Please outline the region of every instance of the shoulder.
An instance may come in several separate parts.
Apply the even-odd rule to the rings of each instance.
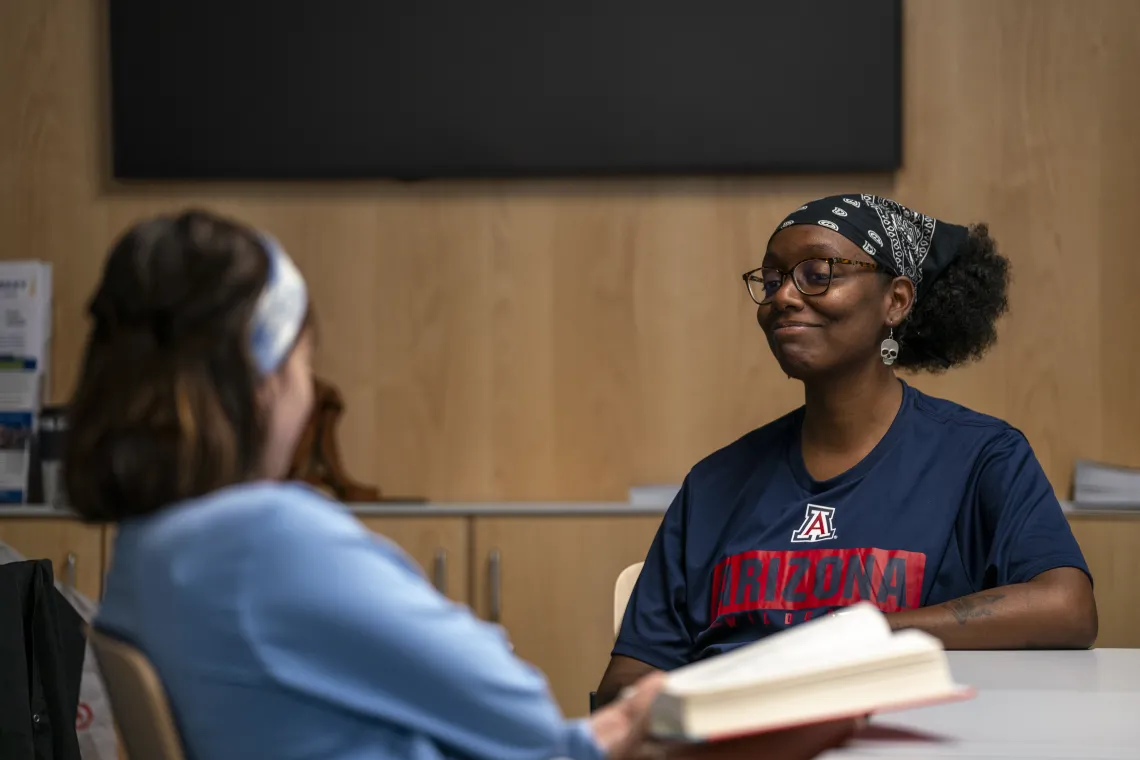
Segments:
[[[356,548],[374,556],[397,573],[412,569],[413,564],[398,546],[365,527],[345,505],[306,485],[298,483],[278,483],[244,487],[246,492],[232,495],[231,509],[256,525],[256,531],[247,531],[256,537],[256,545],[251,552],[265,562],[277,562],[298,572],[307,572],[297,560],[303,558],[335,564]]]
[[[204,547],[211,547],[211,553],[235,561],[243,557],[263,562],[278,556],[284,558],[328,550],[329,544],[342,545],[355,542],[376,543],[376,536],[359,522],[346,506],[301,483],[258,482],[233,486],[181,503],[141,520],[130,529],[135,544],[145,547],[148,552],[192,554]]]
[[[294,534],[302,530],[321,535],[351,535],[364,534],[366,530],[346,506],[311,487],[300,483],[272,483],[249,487],[248,492],[239,498],[246,503],[247,511],[256,512],[270,532]]]
[[[798,408],[766,424],[743,435],[705,457],[692,467],[689,474],[689,479],[700,481],[751,472],[755,467],[758,459],[782,451],[795,427],[802,415],[802,408]]]
[[[1034,471],[1040,468],[1031,445],[1022,431],[1006,421],[994,416],[979,412],[954,402],[925,394],[913,389],[907,389],[913,396],[913,414],[916,421],[916,434],[937,446],[945,460],[967,460],[973,472],[979,473],[1004,463],[1032,463]]]
[[[1010,443],[1021,442],[1027,445],[1027,440],[1022,432],[1003,419],[977,411],[952,401],[929,395],[908,386],[908,393],[912,395],[914,412],[921,425],[939,429],[945,433],[957,437],[1001,441]]]
[[[268,536],[289,535],[302,531],[315,535],[358,531],[362,528],[345,506],[301,483],[257,482],[228,487],[175,506],[161,514],[165,530],[225,532],[235,536],[256,537],[259,542]]]
[[[684,480],[681,491],[667,512],[667,518],[686,520],[691,508],[722,510],[734,502],[734,497],[761,468],[779,468],[782,464],[790,437],[797,430],[802,414],[802,407],[741,436],[735,440],[706,456],[691,467]]]
[[[245,619],[248,630],[262,630],[277,616],[309,615],[298,607],[320,608],[328,603],[349,604],[348,598],[394,601],[397,610],[407,597],[427,594],[421,569],[397,545],[368,529],[342,504],[302,484],[260,486],[244,496],[240,510],[257,518],[256,525],[242,528],[249,542],[239,586],[249,612]]]

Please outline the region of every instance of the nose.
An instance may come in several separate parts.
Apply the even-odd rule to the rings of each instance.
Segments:
[[[792,275],[788,275],[783,281],[772,297],[769,303],[776,311],[782,311],[801,308],[803,304],[802,297],[799,291],[796,287]]]

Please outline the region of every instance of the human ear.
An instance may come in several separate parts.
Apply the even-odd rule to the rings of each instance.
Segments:
[[[915,297],[915,289],[913,281],[906,277],[899,276],[892,279],[886,293],[884,303],[886,311],[885,322],[892,327],[900,325],[913,308]]]

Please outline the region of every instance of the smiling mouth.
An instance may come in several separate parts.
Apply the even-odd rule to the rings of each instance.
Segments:
[[[814,328],[819,327],[819,325],[797,322],[784,322],[773,325],[773,332],[779,332],[783,331],[788,332],[805,330],[809,328]]]

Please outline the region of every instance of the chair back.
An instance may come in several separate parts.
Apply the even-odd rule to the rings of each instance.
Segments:
[[[643,566],[645,562],[639,562],[625,568],[619,575],[615,583],[614,594],[614,635],[616,639],[620,630],[625,611]]]
[[[185,760],[180,737],[171,712],[165,691],[156,672],[144,654],[129,644],[92,628],[89,632],[89,640],[96,657],[127,754],[131,759],[150,760]]]

